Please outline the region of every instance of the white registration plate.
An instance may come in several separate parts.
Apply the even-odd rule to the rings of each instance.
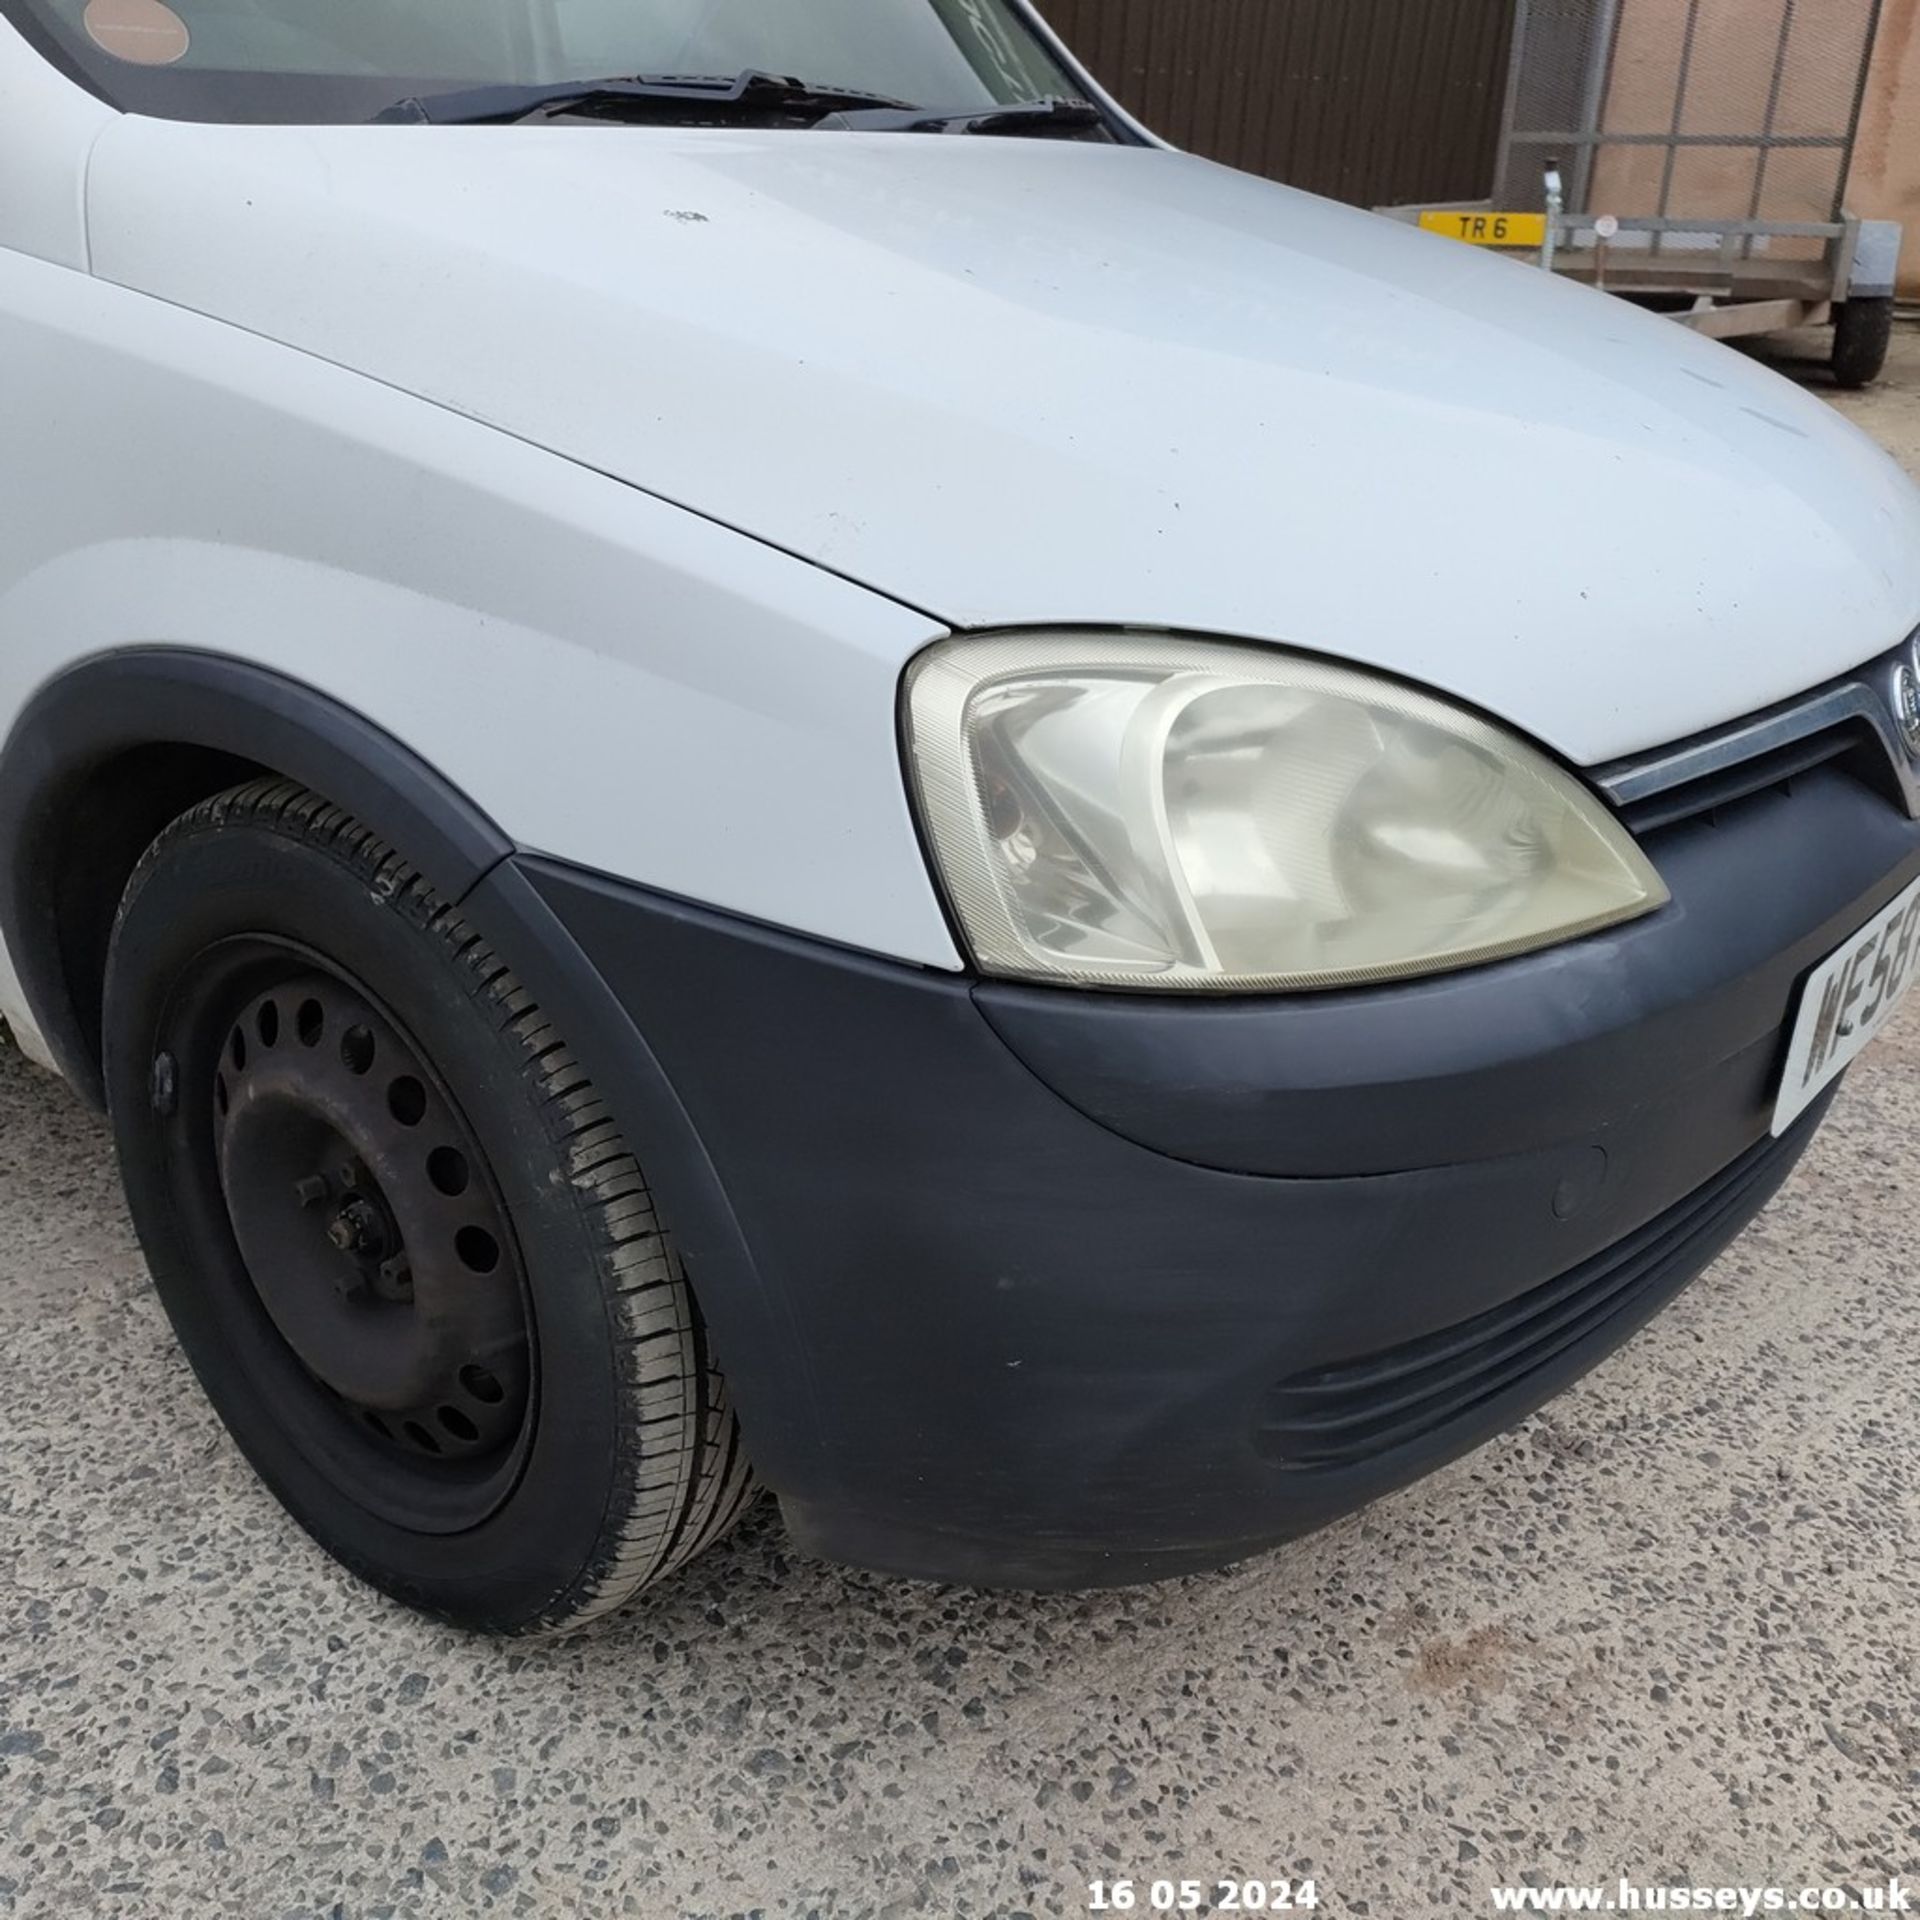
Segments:
[[[1915,883],[1817,968],[1808,979],[1802,996],[1773,1117],[1772,1133],[1781,1134],[1885,1026],[1920,970],[1920,882]]]

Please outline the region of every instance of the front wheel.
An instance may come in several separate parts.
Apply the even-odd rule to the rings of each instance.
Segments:
[[[170,826],[138,864],[116,921],[105,993],[105,1060],[110,1110],[133,1218],[172,1325],[216,1409],[256,1469],[301,1524],[352,1570],[410,1605],[468,1626],[515,1633],[564,1626],[611,1609],[718,1537],[748,1505],[753,1485],[694,1299],[636,1164],[586,1075],[512,973],[403,860],[339,810],[291,784],[261,780],[204,803]]]

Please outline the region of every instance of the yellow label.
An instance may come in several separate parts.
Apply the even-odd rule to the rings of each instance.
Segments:
[[[1544,214],[1453,211],[1429,211],[1421,213],[1420,224],[1423,229],[1475,245],[1538,249],[1544,246],[1546,237],[1546,218]]]

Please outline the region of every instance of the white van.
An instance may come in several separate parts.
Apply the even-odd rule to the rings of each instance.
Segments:
[[[259,1475],[331,1552],[392,1595],[465,1624],[526,1631],[603,1612],[687,1560],[770,1486],[805,1548],[917,1577],[1044,1586],[1135,1580],[1221,1563],[1306,1530],[1485,1440],[1593,1364],[1691,1279],[1766,1201],[1920,961],[1920,499],[1884,457],[1810,396],[1667,323],[1473,251],[1166,150],[1109,102],[1021,0],[0,0],[0,1006],[17,1042],[110,1111],[134,1220],[184,1349]]]

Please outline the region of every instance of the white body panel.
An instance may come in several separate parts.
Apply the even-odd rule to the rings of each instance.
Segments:
[[[375,375],[560,451],[962,625],[1074,622],[1165,625],[1285,643],[1383,667],[1477,703],[1585,764],[1664,742],[1789,695],[1895,644],[1920,618],[1920,498],[1886,457],[1818,401],[1720,346],[1536,271],[1170,152],[1015,140],[606,128],[213,128],[127,119],[99,143],[90,195],[96,272]]]
[[[25,43],[7,21],[0,18],[0,250],[9,249],[75,267],[86,267],[85,178],[93,141],[118,115],[61,77]]]
[[[0,363],[7,371],[0,483],[0,726],[64,665],[114,647],[152,643],[199,647],[262,663],[330,693],[401,738],[524,844],[768,920],[941,967],[959,964],[915,839],[893,742],[898,662],[937,632],[923,617],[594,473],[335,367],[65,270],[0,252]],[[32,1035],[12,970],[0,979],[0,1012]]]

